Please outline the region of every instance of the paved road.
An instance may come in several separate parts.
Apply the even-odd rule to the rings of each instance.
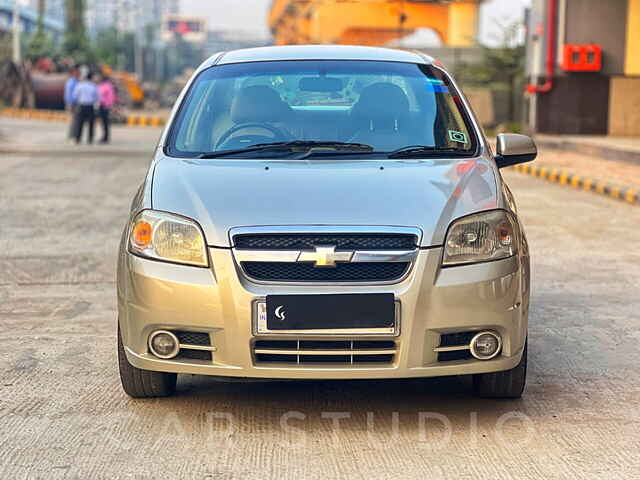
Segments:
[[[32,122],[0,119],[4,140],[22,153],[0,153],[0,346],[0,479],[186,478],[192,479],[262,478],[493,478],[640,478],[640,369],[640,332],[640,208],[507,172],[507,178],[519,200],[533,252],[534,276],[530,338],[530,378],[522,401],[491,401],[472,398],[468,381],[462,378],[382,382],[222,383],[206,377],[181,377],[177,397],[160,400],[131,400],[122,393],[116,371],[114,267],[117,242],[131,197],[146,168],[158,131],[151,129],[115,129],[121,146],[77,150],[55,145],[65,128]]]

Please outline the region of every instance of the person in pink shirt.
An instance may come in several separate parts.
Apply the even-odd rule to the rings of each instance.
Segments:
[[[116,93],[114,85],[106,75],[101,75],[98,81],[99,108],[98,112],[103,126],[103,135],[100,143],[109,143],[110,139],[110,112],[116,102]]]

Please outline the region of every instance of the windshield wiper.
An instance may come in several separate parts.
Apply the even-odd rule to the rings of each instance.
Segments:
[[[287,142],[280,142],[256,144],[242,149],[226,150],[221,151],[204,153],[200,154],[198,158],[203,159],[207,159],[218,158],[233,155],[256,152],[275,151],[296,152],[297,148],[303,151],[308,151],[312,149],[321,149],[345,151],[369,152],[374,150],[372,146],[360,143],[337,142],[331,141],[324,142],[322,141],[291,141]]]
[[[472,152],[469,151],[451,147],[440,147],[419,145],[418,145],[404,147],[387,153],[387,157],[392,159],[397,158],[408,158],[426,156],[432,156],[442,154],[468,155]]]
[[[471,152],[457,148],[449,147],[439,147],[423,145],[416,145],[404,147],[390,152],[378,152],[370,145],[359,143],[331,141],[297,141],[262,143],[239,149],[217,151],[199,154],[199,159],[209,159],[260,152],[280,151],[286,154],[293,153],[302,153],[304,159],[315,153],[328,153],[335,152],[336,154],[361,153],[381,154],[391,159],[402,158],[411,158],[446,154],[468,156]]]
[[[341,150],[355,150],[372,151],[375,149],[370,145],[359,143],[332,141],[306,141],[298,140],[295,141],[271,143],[267,143],[254,145],[254,147],[264,147],[275,146],[297,148],[295,147],[304,148],[323,148]]]

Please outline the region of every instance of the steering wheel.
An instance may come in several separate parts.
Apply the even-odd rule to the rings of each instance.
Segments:
[[[234,126],[227,130],[219,139],[216,145],[216,149],[225,144],[233,135],[242,130],[252,128],[259,128],[268,131],[273,135],[272,140],[282,140],[284,141],[292,139],[291,135],[287,133],[283,130],[267,123],[241,123]],[[251,138],[255,136],[248,135],[243,137]]]

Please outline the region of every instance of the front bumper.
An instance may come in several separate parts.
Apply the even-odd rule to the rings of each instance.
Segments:
[[[128,361],[136,367],[147,370],[235,377],[295,379],[363,379],[425,377],[482,373],[505,370],[515,367],[520,360],[526,339],[528,308],[528,268],[524,258],[516,257],[494,262],[440,269],[441,248],[433,248],[420,251],[410,273],[399,283],[391,285],[352,285],[348,286],[304,285],[261,285],[247,281],[239,272],[230,249],[210,248],[213,269],[205,269],[151,261],[121,251],[119,261],[118,290],[119,320]],[[253,346],[258,337],[253,332],[254,304],[270,294],[393,293],[399,303],[401,323],[399,336],[376,336],[382,340],[394,340],[396,352],[392,363],[377,365],[291,364],[263,365],[256,362]],[[209,333],[215,351],[212,360],[161,360],[150,353],[147,344],[149,334],[158,329],[177,330]],[[501,335],[503,342],[501,354],[489,361],[469,360],[439,361],[435,350],[442,334],[493,329]],[[305,340],[332,339],[328,336],[304,335]],[[296,339],[302,336],[282,335],[282,339]],[[355,337],[351,340],[370,340],[371,336]]]

